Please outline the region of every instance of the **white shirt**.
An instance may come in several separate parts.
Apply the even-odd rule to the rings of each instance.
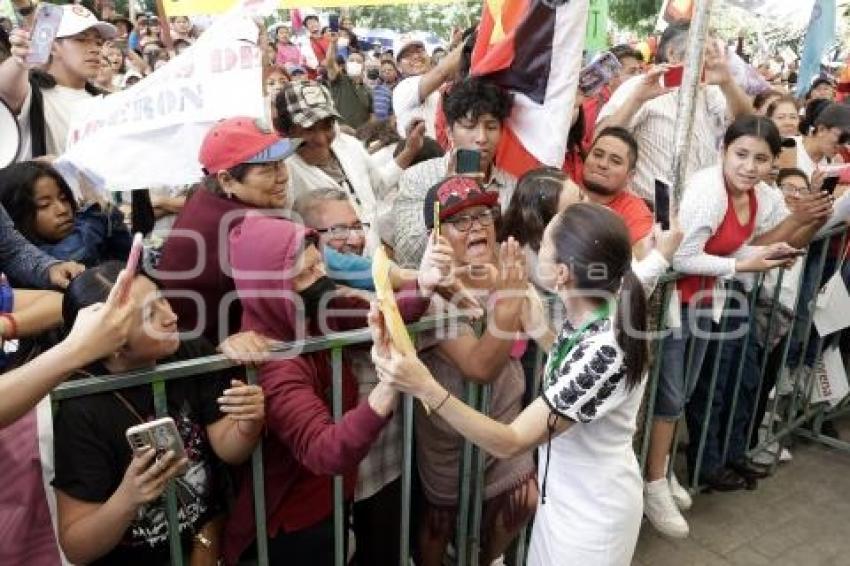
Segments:
[[[32,92],[29,88],[21,110],[17,117],[17,120],[20,128],[21,138],[21,143],[17,159],[20,162],[32,159],[32,145],[30,119],[30,113],[32,97]]]
[[[61,155],[66,149],[70,121],[73,114],[74,106],[81,100],[87,100],[92,96],[84,89],[76,89],[57,85],[53,88],[41,90],[43,98],[44,114],[46,126],[46,152],[51,155]]]
[[[650,201],[654,200],[655,179],[671,179],[675,146],[675,125],[677,110],[678,90],[645,102],[633,117],[628,127],[638,142],[639,152],[633,189],[637,195]],[[687,174],[692,173],[715,164],[720,159],[719,150],[726,127],[726,101],[719,87],[711,85],[698,88],[692,141],[688,159]],[[614,114],[632,97],[644,75],[628,79],[616,90],[609,101],[601,110],[597,119],[597,124]]]
[[[792,139],[796,139],[796,149],[797,167],[806,174],[810,181],[818,165],[827,165],[831,162],[826,158],[822,158],[820,162],[816,164],[806,150],[804,145],[802,136],[797,136]]]
[[[420,100],[419,91],[422,75],[404,78],[393,90],[393,109],[396,117],[398,134],[405,138],[407,134],[406,129],[411,122],[416,119],[422,119],[426,126],[426,132],[429,137],[436,139],[436,114],[441,94],[436,90],[429,95],[424,101]]]
[[[392,190],[397,184],[402,170],[393,159],[382,167],[377,166],[358,139],[338,131],[330,149],[336,157],[348,181],[347,186],[340,187],[351,196],[350,200],[360,220],[371,224],[370,232],[367,236],[367,248],[371,250],[378,241],[376,220],[378,213],[378,198]],[[338,183],[320,168],[307,163],[296,153],[286,161],[289,169],[291,193],[289,207],[300,194],[310,190],[320,188],[339,187]]]
[[[735,274],[736,257],[747,256],[750,247],[745,245],[737,251],[734,257],[722,257],[705,253],[705,244],[716,232],[722,223],[728,208],[728,198],[721,166],[717,165],[700,171],[688,178],[680,205],[679,220],[685,236],[673,260],[673,268],[681,273],[698,275],[719,276],[730,276]],[[755,188],[757,207],[754,230],[751,239],[756,238],[772,229],[784,219],[789,213],[781,193],[761,181]]]

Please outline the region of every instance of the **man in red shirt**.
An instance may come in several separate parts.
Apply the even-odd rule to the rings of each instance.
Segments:
[[[645,201],[630,191],[629,186],[634,175],[638,152],[637,142],[630,132],[620,127],[610,127],[601,131],[591,147],[585,160],[583,181],[586,197],[592,202],[606,206],[619,215],[624,221],[628,228],[635,258],[642,259],[650,247],[646,241],[652,230],[654,222],[654,216]]]

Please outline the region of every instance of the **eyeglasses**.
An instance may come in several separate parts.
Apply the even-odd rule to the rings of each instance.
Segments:
[[[454,228],[460,232],[467,232],[471,230],[473,223],[477,221],[481,227],[486,227],[493,224],[495,217],[495,212],[491,209],[487,209],[473,215],[462,215],[454,216],[448,219],[444,220],[444,224],[451,224]]]
[[[807,187],[803,187],[795,185],[791,183],[783,183],[778,187],[785,193],[807,193],[811,190]]]
[[[348,239],[352,232],[362,235],[369,229],[370,225],[369,223],[361,223],[360,222],[350,225],[338,224],[325,229],[316,229],[315,232],[322,234],[330,234],[332,239],[339,240]]]

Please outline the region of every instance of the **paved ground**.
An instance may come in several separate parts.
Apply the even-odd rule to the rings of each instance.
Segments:
[[[684,540],[671,540],[662,537],[645,521],[632,566],[850,566],[850,454],[797,439],[792,449],[794,460],[780,466],[776,475],[760,482],[757,490],[696,496],[692,509],[685,514],[691,525],[691,536]],[[850,419],[845,419],[838,424],[843,441],[850,439]]]

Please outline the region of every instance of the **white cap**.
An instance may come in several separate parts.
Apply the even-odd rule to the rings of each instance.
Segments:
[[[63,38],[73,36],[92,28],[96,29],[104,39],[113,39],[117,34],[117,29],[111,24],[98,20],[96,16],[84,6],[73,4],[62,6],[63,12],[56,38]]]

